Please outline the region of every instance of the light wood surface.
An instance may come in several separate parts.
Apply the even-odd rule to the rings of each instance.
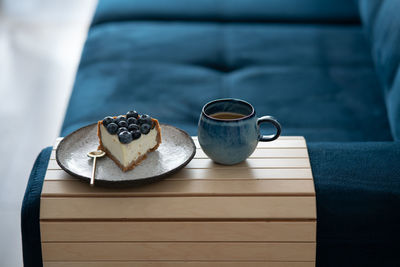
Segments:
[[[126,242],[149,241],[234,241],[250,242],[252,241],[263,242],[269,242],[273,241],[288,242],[292,241],[301,242],[314,242],[316,237],[315,229],[316,223],[313,221],[302,222],[298,221],[290,222],[281,221],[277,222],[231,222],[227,221],[219,222],[195,222],[191,221],[179,222],[132,222],[128,221],[106,222],[67,222],[63,221],[49,222],[41,222],[42,234],[42,242],[56,242],[61,240],[67,242],[81,242],[122,241]]]
[[[208,179],[213,180],[230,180],[234,179],[249,180],[255,179],[259,180],[264,179],[273,179],[280,180],[287,179],[291,180],[296,179],[305,179],[312,180],[312,173],[310,168],[298,169],[252,169],[248,168],[228,169],[187,169],[185,168],[167,178],[167,180],[182,180],[199,179],[204,180]],[[45,180],[78,180],[59,168],[58,170],[48,170],[45,176]],[[95,187],[93,190],[97,190]]]
[[[315,194],[313,180],[231,180],[229,187],[226,186],[227,180],[191,180],[187,181],[183,180],[171,180],[167,179],[156,183],[139,187],[117,188],[100,188],[93,190],[81,181],[75,179],[64,181],[54,180],[46,181],[41,192],[43,197],[57,197],[66,196],[70,197],[91,196],[107,197],[116,196],[177,196],[283,196],[287,195],[298,196],[312,196]]]
[[[305,141],[303,137],[281,137],[273,142],[260,143],[256,150],[246,162],[233,166],[218,165],[209,160],[194,137],[197,149],[195,158],[182,170],[163,181],[139,187],[119,189],[93,187],[65,173],[55,162],[55,149],[62,138],[57,139],[53,150],[43,186],[40,211],[42,247],[44,266],[176,266],[247,266],[294,267],[315,266],[316,214],[315,189]]]
[[[42,243],[42,255],[44,261],[78,261],[83,260],[90,261],[113,260],[201,260],[215,261],[217,260],[226,261],[314,261],[315,257],[315,243],[261,243],[253,242],[249,243],[243,242],[141,242],[93,242],[89,243],[83,242],[77,243]]]
[[[233,166],[223,165],[214,163],[211,159],[201,159],[197,158],[192,160],[184,169],[231,169],[246,168],[257,169],[255,168],[264,169],[272,168],[275,169],[279,169],[286,168],[284,169],[303,168],[308,168],[310,167],[308,158],[270,158],[266,159],[262,158],[251,158],[241,163],[237,164]],[[55,170],[60,169],[56,161],[51,159],[49,162],[48,169],[51,170]]]
[[[117,218],[126,219],[153,220],[162,219],[185,220],[192,220],[253,219],[263,220],[268,219],[316,219],[315,204],[315,197],[286,196],[284,197],[260,197],[256,196],[248,197],[228,197],[222,196],[220,197],[137,197],[133,198],[121,197],[114,197],[110,198],[104,197],[92,197],[88,198],[74,197],[43,197],[41,201],[40,218],[45,219],[110,219]]]
[[[258,149],[254,151],[254,153],[248,158],[308,158],[307,149],[303,148],[296,148],[292,149],[289,148],[285,149]],[[209,157],[199,148],[197,148],[196,151],[194,158],[202,159],[206,159]],[[53,148],[50,159],[56,159],[56,150]]]
[[[304,148],[306,147],[306,143],[304,137],[300,136],[280,136],[278,139],[272,142],[259,142],[257,148],[257,149],[268,148],[277,148],[281,149],[294,148]],[[57,138],[53,146],[54,149],[56,149],[59,143],[62,139],[62,137],[58,137],[60,138]],[[200,148],[197,137],[195,136],[194,135],[193,139],[197,148]]]
[[[134,266],[135,267],[314,267],[316,262],[282,262],[250,261],[242,261],[238,262],[232,261],[168,261],[114,261],[76,262],[52,262],[46,261],[44,263],[44,267],[130,267]]]

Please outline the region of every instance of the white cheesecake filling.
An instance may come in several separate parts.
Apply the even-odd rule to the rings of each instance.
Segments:
[[[141,156],[145,154],[148,150],[154,148],[157,144],[157,131],[155,128],[150,130],[149,134],[142,134],[140,138],[132,141],[128,144],[122,144],[119,140],[117,134],[113,135],[109,134],[105,127],[102,124],[100,127],[101,139],[103,146],[121,163],[124,167],[128,167],[132,162],[137,160]]]

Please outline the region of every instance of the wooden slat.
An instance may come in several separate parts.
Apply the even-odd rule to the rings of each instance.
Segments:
[[[268,148],[272,149],[276,149],[295,148],[306,148],[306,143],[304,139],[287,140],[277,139],[277,140],[270,142],[258,142],[257,148],[260,149]],[[198,140],[194,140],[194,142],[196,146],[196,148],[200,148],[200,144],[199,144]]]
[[[226,169],[249,168],[253,168],[251,169],[260,168],[264,169],[269,168],[309,168],[310,166],[308,158],[287,158],[277,159],[273,158],[269,159],[264,159],[255,158],[251,159],[248,159],[244,162],[231,166],[223,165],[214,163],[211,159],[193,159],[185,168],[190,169],[197,168],[220,169]],[[49,162],[48,169],[51,170],[61,169],[55,160],[50,160]]]
[[[46,261],[43,263],[44,267],[133,267],[131,266],[138,267],[315,267],[315,262],[281,262],[249,261],[241,261],[237,262],[229,261],[188,261],[183,261],[106,261],[86,262],[88,261],[80,262],[52,262]]]
[[[171,180],[167,179],[159,182],[137,187],[117,188],[119,189],[96,187],[91,187],[87,184],[76,179],[74,180],[65,180],[45,181],[42,190],[42,197],[60,197],[99,196],[103,197],[120,196],[198,196],[248,196],[252,195],[257,196],[287,195],[296,196],[311,196],[315,194],[314,189],[314,185],[312,180],[234,180],[230,181],[222,180]]]
[[[150,241],[156,241],[160,242],[171,241],[198,241],[202,242],[209,241],[236,241],[247,242],[256,241],[260,242],[273,241],[280,241],[315,242],[316,238],[316,234],[315,229],[316,225],[316,221],[304,222],[286,222],[282,221],[278,222],[130,222],[41,222],[41,238],[42,242],[97,242],[102,241],[106,242],[111,241],[115,242]]]
[[[53,145],[53,149],[56,149],[58,146],[60,142],[63,138],[64,137],[60,137],[56,138],[56,139]]]
[[[231,166],[223,165],[214,163],[211,159],[194,159],[184,168],[206,168],[215,169],[219,168],[224,169],[250,168],[254,169],[255,168],[307,168],[311,167],[307,158],[299,158],[293,159],[283,158],[281,159],[248,159],[241,163]]]
[[[209,179],[216,180],[221,179],[221,180],[244,179],[248,180],[257,179],[312,179],[312,173],[310,168],[298,169],[251,169],[247,168],[229,169],[188,169],[184,168],[178,172],[168,177],[168,180]],[[77,180],[63,170],[47,170],[45,177],[45,180]]]
[[[264,159],[273,158],[307,158],[308,156],[308,152],[306,148],[298,148],[296,149],[256,149],[253,153],[249,158],[251,159],[256,158],[266,158]],[[196,149],[196,153],[195,158],[199,158],[201,159],[205,158],[209,158],[208,157],[204,152],[202,149]]]
[[[306,158],[308,157],[308,153],[307,149],[303,148],[299,148],[295,149],[256,149],[252,155],[248,158],[302,158]],[[204,159],[209,157],[200,149],[196,149],[196,153],[194,158],[197,158]],[[50,159],[56,159],[56,150],[52,149],[51,155]]]
[[[259,142],[258,145],[259,148],[305,148],[306,146],[305,139],[302,137],[287,137],[281,136],[283,137],[279,137],[277,140],[270,142]],[[53,146],[54,150],[58,145],[62,138],[60,137],[61,138],[57,138]],[[196,147],[200,147],[197,137],[195,138],[192,137],[195,143]]]
[[[44,180],[75,180],[78,178],[75,178],[69,174],[67,173],[63,170],[47,170],[45,176]]]
[[[229,220],[230,219],[245,219],[249,220],[258,219],[316,219],[315,201],[315,197],[310,197],[187,197],[183,198],[179,197],[141,197],[129,198],[125,197],[119,198],[101,198],[97,197],[85,198],[63,198],[41,197],[40,219],[128,219],[151,220],[164,219],[193,220],[198,219],[202,220],[217,219]]]
[[[160,243],[150,242],[137,242],[133,243],[123,242],[117,242],[107,243],[103,242],[101,243],[42,243],[42,253],[44,261],[78,261],[82,260],[86,261],[101,260],[190,260],[194,261],[199,260],[217,261],[215,260],[227,261],[315,261],[315,243],[256,243],[202,242],[198,243],[190,242],[164,242]]]
[[[56,160],[52,159],[50,159],[48,165],[47,169],[50,170],[60,170],[61,168],[58,164]]]

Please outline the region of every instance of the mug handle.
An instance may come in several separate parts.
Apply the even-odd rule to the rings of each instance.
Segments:
[[[276,133],[273,135],[260,135],[258,140],[264,142],[276,140],[280,135],[281,133],[281,127],[279,123],[274,117],[270,116],[263,116],[257,120],[257,126],[259,127],[261,123],[266,123],[264,122],[272,123],[276,128]]]

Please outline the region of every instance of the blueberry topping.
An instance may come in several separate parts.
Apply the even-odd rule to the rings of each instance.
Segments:
[[[103,121],[102,120],[104,126],[107,127],[107,125],[113,122],[114,120],[112,117],[108,116],[104,118]]]
[[[117,133],[118,129],[118,125],[112,122],[113,123],[109,123],[106,128],[107,128],[107,130],[111,135],[112,133],[112,135]]]
[[[118,126],[120,127],[124,127],[127,128],[128,127],[128,123],[126,121],[122,120],[118,122]]]
[[[132,117],[137,119],[139,115],[138,114],[137,112],[133,110],[134,111],[128,111],[126,114],[126,116],[127,118],[131,118]]]
[[[119,139],[121,143],[127,144],[133,140],[140,138],[141,134],[147,134],[155,127],[155,123],[150,116],[146,114],[140,115],[134,110],[126,112],[126,116],[122,115],[115,118],[108,116],[103,119],[103,124],[107,130],[111,134],[117,134]]]
[[[121,121],[126,121],[126,117],[122,115],[118,116],[115,120],[115,124],[116,122],[117,124]]]
[[[149,124],[142,124],[140,128],[141,133],[144,134],[148,134],[150,130],[150,128],[151,128]]]
[[[122,131],[122,132],[118,134],[119,141],[124,144],[128,144],[129,143],[133,140],[132,138],[132,134],[130,132],[126,131]]]
[[[138,130],[133,130],[135,131],[131,131],[132,139],[135,140],[140,138],[141,136],[141,132]]]
[[[127,120],[128,125],[133,124],[137,124],[138,123],[136,118],[132,117],[129,117]]]
[[[145,114],[141,116],[140,116],[138,120],[139,124],[146,124],[150,125],[152,124],[152,120],[150,116],[146,114]]]
[[[130,124],[128,127],[129,132],[130,131],[139,130],[140,129],[138,125],[134,124]]]
[[[117,132],[118,136],[121,132],[125,131],[127,131],[129,130],[125,127],[120,127]]]

